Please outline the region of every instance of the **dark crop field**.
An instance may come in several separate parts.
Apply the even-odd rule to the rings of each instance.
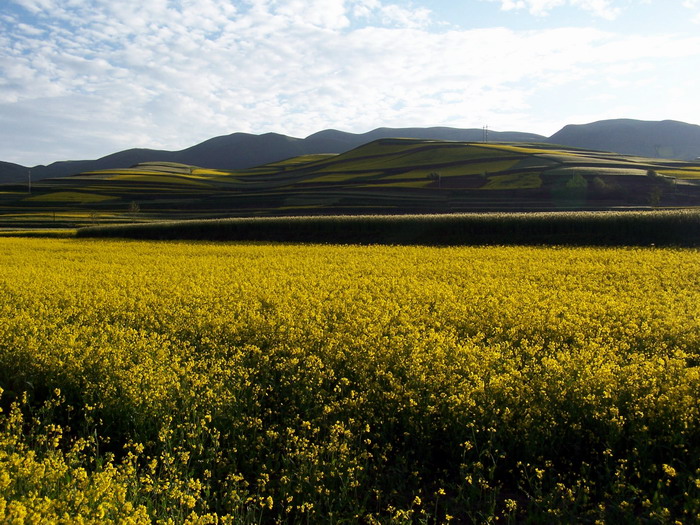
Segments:
[[[679,211],[510,213],[432,215],[288,217],[268,218],[243,218],[186,221],[88,227],[78,230],[78,237],[116,237],[136,239],[299,242],[326,243],[442,245],[489,245],[500,244],[690,246],[700,245],[700,211]]]

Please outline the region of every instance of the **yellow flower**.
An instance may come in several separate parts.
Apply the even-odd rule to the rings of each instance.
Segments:
[[[671,466],[663,463],[662,468],[665,474],[670,478],[672,478],[676,476],[676,470]]]

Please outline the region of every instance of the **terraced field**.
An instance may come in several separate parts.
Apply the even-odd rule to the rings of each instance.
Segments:
[[[700,206],[700,163],[650,159],[540,144],[474,143],[408,139],[381,139],[340,155],[327,154],[307,155],[245,170],[224,171],[172,163],[143,163],[130,168],[88,172],[69,177],[49,179],[34,185],[30,196],[23,187],[0,187],[0,225],[20,225],[45,221],[47,212],[53,221],[78,213],[83,218],[77,224],[143,220],[298,214],[417,213],[446,213],[492,211],[536,211],[567,209],[601,209],[656,206],[689,207]]]

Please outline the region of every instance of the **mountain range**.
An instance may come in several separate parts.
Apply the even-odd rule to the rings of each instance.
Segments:
[[[273,133],[259,135],[239,133],[216,137],[180,151],[171,151],[147,149],[129,149],[94,160],[60,161],[47,165],[28,167],[0,161],[0,182],[13,182],[26,181],[29,168],[33,180],[74,175],[82,172],[106,169],[125,168],[144,162],[175,162],[208,168],[233,170],[253,167],[301,155],[324,153],[342,153],[377,139],[395,137],[473,142],[489,141],[498,142],[536,142],[562,145],[567,147],[593,149],[653,158],[692,160],[700,157],[700,126],[672,120],[656,121],[644,121],[628,119],[615,119],[580,125],[568,125],[550,137],[531,133],[489,131],[486,137],[483,129],[460,129],[445,127],[415,128],[379,128],[361,135],[334,130],[324,130],[302,139]]]

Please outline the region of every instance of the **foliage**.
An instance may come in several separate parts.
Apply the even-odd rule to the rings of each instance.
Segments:
[[[557,202],[559,205],[569,207],[580,207],[585,201],[588,183],[585,177],[578,173],[573,173],[569,178],[560,182],[552,188],[551,193],[553,201]]]
[[[696,250],[510,247],[455,248],[178,243],[61,239],[49,240],[0,238],[0,388],[0,522],[71,522],[302,523],[517,522],[692,522],[700,519],[700,326],[700,264]]]
[[[595,176],[592,181],[591,190],[596,198],[599,199],[620,198],[622,195],[622,187],[608,176],[608,180],[603,179],[601,176]]]

